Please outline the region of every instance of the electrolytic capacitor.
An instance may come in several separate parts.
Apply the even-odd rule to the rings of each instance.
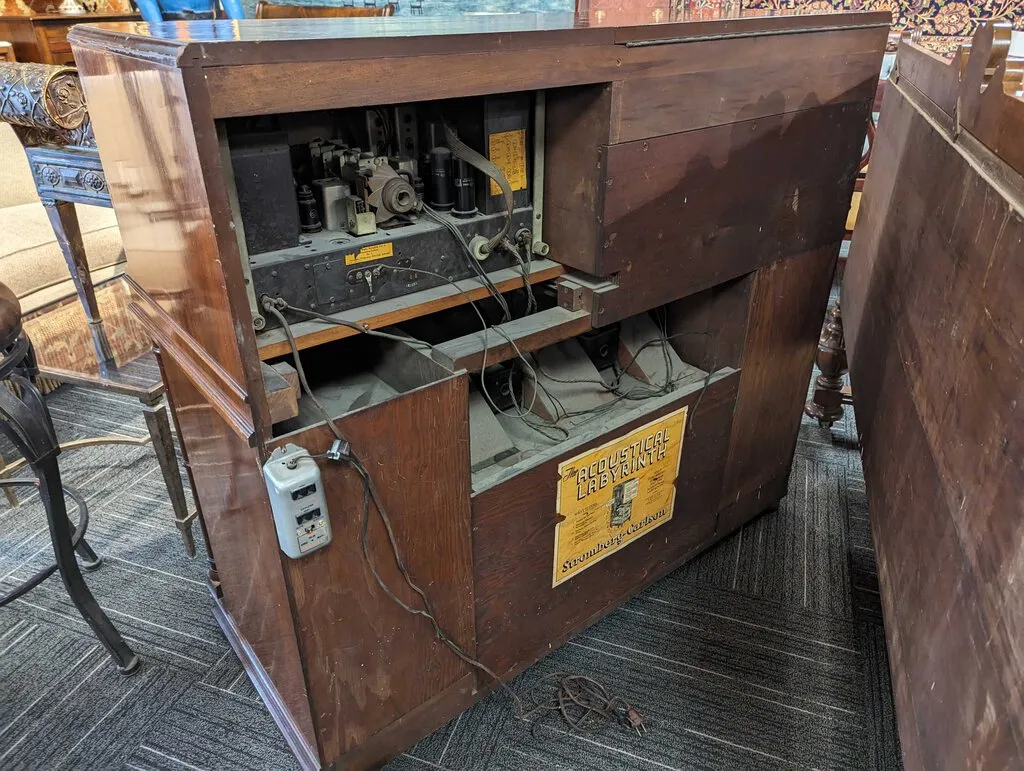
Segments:
[[[452,209],[453,205],[451,185],[452,156],[450,149],[443,147],[434,147],[429,154],[430,174],[427,189],[428,204],[435,209],[444,211]]]
[[[301,185],[297,194],[299,209],[299,215],[301,230],[308,233],[321,231],[322,227],[316,199],[311,189],[308,185]]]
[[[472,167],[463,160],[456,158],[453,163],[453,173],[454,207],[452,211],[453,216],[461,218],[471,218],[477,214],[475,182]]]

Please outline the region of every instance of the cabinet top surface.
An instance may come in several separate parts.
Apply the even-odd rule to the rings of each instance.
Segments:
[[[116,49],[128,54],[173,55],[180,65],[212,66],[248,62],[260,57],[257,49],[313,42],[343,40],[352,48],[344,58],[372,58],[391,55],[413,55],[440,38],[460,51],[552,45],[638,44],[662,40],[753,36],[856,27],[889,25],[889,12],[832,12],[813,9],[778,11],[742,9],[719,13],[718,18],[676,18],[658,8],[579,15],[566,13],[469,14],[455,17],[409,17],[169,22],[157,24],[124,22],[76,26],[69,38],[76,47]],[[302,58],[299,48],[289,58]]]

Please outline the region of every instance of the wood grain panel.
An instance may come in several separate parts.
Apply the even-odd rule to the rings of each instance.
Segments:
[[[321,758],[328,763],[363,744],[367,739],[475,672],[435,637],[431,624],[402,610],[380,590],[362,554],[363,490],[359,475],[344,463],[320,463],[333,532],[332,544],[300,560],[285,560],[285,568],[309,690],[309,696]],[[471,549],[470,545],[468,391],[464,375],[443,381],[348,415],[336,422],[375,481],[390,516],[399,548],[414,580],[426,591],[442,629],[472,656],[475,650]],[[404,582],[398,570],[381,521],[374,506],[368,530],[369,552],[384,582],[407,604],[421,608],[419,599]],[[324,425],[276,440],[270,449],[291,441],[315,454],[327,451],[335,437]]]
[[[444,72],[444,78],[435,78],[429,87],[433,99],[499,92],[510,88],[510,73],[514,73],[514,89],[523,90],[605,83],[637,76],[653,77],[724,68],[755,67],[775,50],[792,51],[793,38],[783,34],[761,37],[755,35],[632,48],[599,40],[589,45],[543,46],[543,37],[526,38],[515,47],[490,48],[483,52],[470,48],[459,54],[458,67],[451,67],[450,54],[411,46],[400,54],[390,55],[377,43],[377,57],[335,60],[340,54],[314,57],[315,45],[305,45],[310,61],[274,61],[268,57],[266,63],[216,67],[209,45],[202,53],[215,116],[224,117],[374,104],[381,99],[377,83],[385,81],[389,84],[388,101],[415,101],[423,96],[419,80],[424,72]],[[883,23],[873,27],[799,34],[800,46],[822,46],[821,51],[876,52],[882,49],[888,26]],[[341,79],[347,84],[343,91],[332,86]],[[282,81],[296,85],[293,89],[280,89]],[[333,45],[334,52],[350,47]],[[269,55],[268,42],[260,46]],[[879,16],[865,15],[865,21]]]
[[[866,128],[868,102],[815,108],[609,147],[603,213],[604,246],[599,267],[600,275],[632,271],[635,259],[653,263],[662,254],[675,263],[673,268],[686,277],[683,287],[677,279],[674,289],[702,283],[700,279],[689,279],[695,272],[710,284],[740,275],[785,255],[806,251],[835,240],[841,234]],[[779,106],[766,108],[773,114],[785,104],[781,96],[769,96]],[[747,111],[758,112],[763,108],[752,104]]]
[[[1024,591],[1019,581],[1024,552],[1024,325],[1021,309],[1024,287],[1020,258],[1024,234],[1024,179],[984,146],[964,135],[954,140],[950,123],[935,119],[941,105],[926,96],[949,72],[945,62],[930,62],[908,48],[917,67],[904,69],[898,83],[888,85],[872,166],[844,282],[843,297],[851,371],[877,553],[905,765],[910,768],[1014,767],[1024,755],[1024,699],[1018,685],[1024,666]],[[1024,132],[1024,116],[1000,115]]]
[[[828,245],[761,269],[754,276],[749,309],[747,333],[742,356],[740,383],[720,504],[728,506],[774,479],[787,476],[792,460],[817,341],[835,267],[839,242]]]
[[[256,450],[249,448],[193,385],[170,351],[164,348],[161,359],[168,395],[187,455],[195,493],[200,501],[210,548],[216,562],[224,605],[273,683],[306,742],[312,747],[316,745],[297,642],[287,596],[278,542]]]
[[[550,90],[546,98],[544,209],[544,221],[560,225],[545,229],[544,234],[551,248],[551,258],[591,274],[596,274],[602,237],[600,218],[604,192],[602,180],[605,146],[609,140],[611,113],[611,88],[607,84]]]
[[[602,435],[476,496],[473,501],[473,536],[477,634],[480,659],[501,675],[518,672],[673,568],[714,536],[718,494],[739,377],[735,371],[711,383],[701,398],[701,385],[692,393],[632,421],[612,433]],[[689,419],[681,460],[673,520],[557,587],[551,588],[558,463],[685,405],[697,406]]]
[[[714,371],[723,366],[741,367],[754,274],[747,275],[670,303],[667,307],[670,342],[683,360],[707,371]]]
[[[864,101],[874,96],[881,62],[881,49],[849,54],[841,45],[828,55],[816,50],[818,45],[795,52],[781,48],[774,49],[772,59],[752,66],[723,68],[655,78],[635,78],[614,83],[613,94],[616,120],[611,131],[612,143],[625,142],[806,109],[813,106]],[[752,104],[757,112],[751,113]]]
[[[617,291],[595,297],[595,325],[602,325],[737,277],[787,257],[835,244],[843,235],[869,103],[823,107],[608,148],[608,183],[605,193],[605,235],[601,271],[616,274]]]
[[[148,62],[86,50],[77,51],[79,67],[128,262],[128,272],[134,280],[202,350],[206,350],[243,391],[248,392],[236,336],[232,308],[222,267],[213,218],[198,159],[197,140],[180,73],[156,67]]]

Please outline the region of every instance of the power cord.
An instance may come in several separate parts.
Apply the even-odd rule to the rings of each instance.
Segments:
[[[531,709],[524,717],[540,714],[542,720],[545,715],[557,713],[573,732],[595,731],[603,728],[610,722],[617,722],[636,731],[639,737],[646,733],[646,717],[622,697],[610,694],[601,683],[590,677],[563,672],[553,672],[539,679],[530,690]],[[535,727],[542,723],[538,720]]]
[[[599,682],[589,677],[561,672],[549,674],[536,683],[530,691],[532,706],[528,713],[520,696],[491,669],[465,651],[441,626],[425,591],[413,580],[399,548],[390,517],[372,478],[326,409],[313,393],[302,365],[300,352],[289,323],[282,313],[283,309],[296,310],[282,300],[264,296],[262,306],[281,324],[287,337],[301,386],[329,427],[337,440],[329,451],[305,457],[311,460],[323,458],[346,463],[360,476],[363,488],[363,508],[361,524],[361,549],[363,557],[381,591],[393,602],[410,615],[424,618],[430,623],[436,637],[458,658],[486,675],[509,695],[519,718],[530,720],[531,716],[558,712],[573,731],[593,731],[604,727],[608,722],[613,721],[634,729],[640,737],[647,731],[645,717],[623,698],[610,695]],[[403,601],[381,576],[370,553],[369,528],[371,500],[385,530],[392,555],[405,583],[420,599],[422,607],[416,607]],[[554,697],[545,697],[541,691],[557,681]],[[468,299],[484,325],[486,347],[486,321],[473,300]],[[409,342],[405,336],[378,333],[378,336]],[[525,359],[513,340],[505,335],[525,364]],[[368,333],[373,331],[354,325],[361,332]]]
[[[364,491],[361,542],[363,556],[376,582],[384,593],[403,610],[412,615],[424,617],[431,623],[436,637],[460,659],[487,675],[509,694],[521,715],[523,710],[521,699],[493,670],[471,656],[443,630],[438,621],[425,592],[414,582],[402,557],[387,510],[366,468],[354,452],[330,414],[313,393],[302,366],[300,353],[289,323],[277,307],[280,301],[265,296],[262,303],[265,310],[276,318],[285,330],[301,386],[338,440],[331,452],[322,454],[326,457],[347,463],[358,473],[362,480]],[[405,582],[421,599],[424,608],[414,608],[400,599],[381,577],[369,553],[368,533],[371,499],[385,529],[394,560]]]

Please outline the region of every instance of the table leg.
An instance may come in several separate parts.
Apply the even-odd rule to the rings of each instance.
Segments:
[[[160,397],[155,400],[141,398],[142,409],[171,502],[175,523],[180,533],[189,557],[194,557],[196,553],[192,522],[196,515],[189,513],[182,483],[181,473],[174,450],[174,444],[167,413],[167,408]]]
[[[816,362],[821,373],[815,380],[815,387],[812,398],[805,404],[805,415],[818,420],[820,425],[829,427],[844,416],[843,404],[849,402],[843,391],[843,376],[848,370],[840,303],[838,299],[829,314],[823,327],[819,340]]]
[[[223,598],[220,579],[212,549],[206,523],[204,519],[186,443],[181,441],[180,448],[188,480],[192,494],[195,511],[193,515],[199,522],[208,562],[208,580],[211,590],[217,598]],[[171,391],[171,386],[164,368],[162,352],[158,345],[154,345],[153,352],[161,373],[161,379],[165,385],[165,399],[177,434],[180,438],[182,434],[178,420],[177,413],[174,408],[173,395]]]
[[[42,202],[63,255],[80,301],[85,311],[87,321],[92,335],[98,361],[102,364],[113,364],[113,356],[104,330],[86,257],[76,211],[73,203],[43,198]]]

